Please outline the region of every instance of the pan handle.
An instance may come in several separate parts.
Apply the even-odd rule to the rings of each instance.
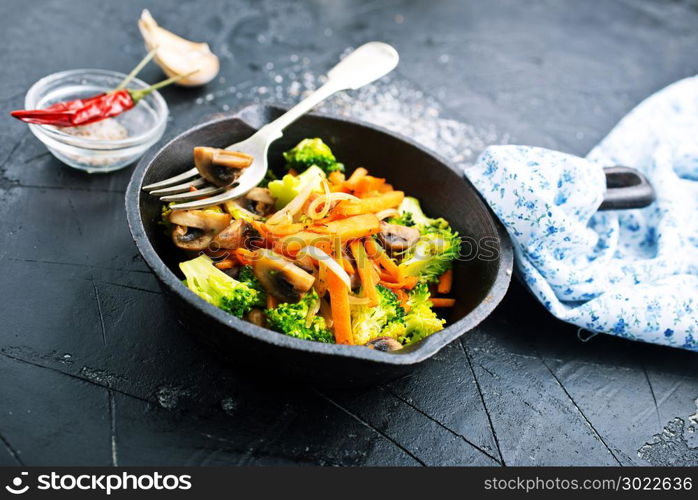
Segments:
[[[634,168],[623,166],[604,167],[604,172],[606,176],[607,189],[602,203],[598,210],[632,209],[645,207],[651,204],[655,199],[655,193],[653,188],[645,176]]]

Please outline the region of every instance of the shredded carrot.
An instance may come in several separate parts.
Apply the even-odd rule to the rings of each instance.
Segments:
[[[454,306],[455,304],[455,299],[453,298],[429,298],[430,301],[435,308],[449,308]]]
[[[328,287],[328,291],[330,296],[333,324],[333,329],[336,343],[343,344],[353,345],[353,338],[351,326],[351,320],[349,298],[349,290],[344,282],[331,271],[327,273]]]
[[[439,278],[437,290],[439,294],[446,294],[450,293],[452,287],[453,279],[453,270],[449,269],[442,274]]]
[[[217,268],[221,270],[234,268],[233,267],[235,266],[235,262],[231,258],[227,258],[223,260],[214,264]]]
[[[367,304],[371,307],[377,306],[379,302],[378,292],[376,288],[373,275],[372,262],[367,256],[360,240],[355,240],[350,243],[350,248],[354,258],[365,296],[369,298],[369,303]]]

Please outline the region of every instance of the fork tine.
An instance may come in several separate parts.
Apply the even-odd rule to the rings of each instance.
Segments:
[[[204,199],[185,203],[180,203],[169,207],[174,210],[187,209],[199,209],[218,204],[241,196],[245,192],[234,188],[224,192],[224,193]]]
[[[183,173],[161,181],[144,186],[142,189],[146,191],[163,188],[180,182],[190,178],[199,173],[195,167]]]
[[[179,201],[185,201],[194,198],[198,198],[203,196],[214,195],[220,193],[226,189],[221,187],[210,186],[202,189],[168,196],[164,196],[159,199],[164,202]]]
[[[197,178],[189,182],[183,184],[179,184],[171,187],[150,191],[149,194],[155,196],[169,195],[178,193],[188,191],[190,187],[194,187],[198,188],[206,184],[205,179],[201,178]]]

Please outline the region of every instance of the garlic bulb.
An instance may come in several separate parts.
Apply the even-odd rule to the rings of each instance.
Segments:
[[[219,72],[219,61],[216,55],[212,53],[207,43],[198,43],[187,40],[159,26],[153,18],[146,8],[142,13],[138,23],[147,50],[157,49],[154,60],[169,77],[196,72],[176,82],[176,84],[184,86],[199,86],[210,82]]]

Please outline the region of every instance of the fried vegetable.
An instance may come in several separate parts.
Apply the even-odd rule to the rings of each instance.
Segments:
[[[427,285],[423,283],[419,283],[408,295],[407,307],[409,311],[404,317],[404,322],[405,328],[401,340],[403,344],[408,345],[418,341],[438,331],[442,330],[445,320],[439,319],[432,309],[432,305],[430,301],[430,293]]]
[[[186,286],[200,297],[215,306],[240,318],[250,311],[252,307],[258,304],[260,299],[258,291],[246,284],[234,279],[215,267],[212,260],[204,254],[194,259],[180,263],[179,266],[186,278]]]
[[[322,169],[316,166],[311,166],[301,174],[296,176],[288,174],[279,180],[273,180],[268,183],[268,188],[275,201],[275,209],[280,210],[293,200],[307,185],[313,185],[312,190],[319,193],[323,192],[322,186],[322,182],[326,177]]]
[[[255,254],[253,265],[254,274],[266,292],[283,302],[297,302],[303,294],[309,290],[313,284],[315,279],[313,276],[283,257],[267,249],[258,249]]]
[[[369,213],[374,214],[383,210],[398,207],[404,199],[404,192],[400,191],[391,191],[377,196],[355,200],[341,201],[338,205],[332,212],[337,215],[347,216],[365,214]]]
[[[170,223],[174,226],[172,233],[172,239],[176,246],[185,250],[205,250],[217,234],[227,227],[231,220],[231,216],[220,212],[220,210],[213,210],[206,209],[202,210],[173,210],[169,212],[168,219]]]
[[[315,309],[320,300],[315,290],[306,293],[297,303],[282,303],[272,309],[267,309],[266,314],[267,322],[271,328],[283,334],[302,339],[326,343],[334,343],[334,336],[331,331],[327,328],[324,318],[317,314],[312,316],[309,322],[309,311]]]
[[[194,163],[201,176],[214,185],[223,187],[232,184],[238,177],[242,170],[250,166],[253,161],[253,157],[245,153],[209,147],[194,147]]]
[[[400,216],[387,221],[394,224],[399,224],[407,226],[416,226],[421,230],[428,227],[441,227],[448,226],[448,222],[442,218],[433,219],[426,216],[422,209],[419,201],[413,197],[405,197],[402,201],[399,207]]]
[[[459,256],[461,241],[459,235],[446,224],[446,227],[439,227],[429,226],[424,228],[418,242],[407,250],[398,268],[404,276],[413,276],[418,277],[420,282],[429,283],[436,283],[441,275],[452,267],[453,261]]]
[[[344,166],[340,163],[338,163],[330,148],[320,138],[305,138],[292,149],[282,154],[287,162],[286,169],[294,169],[299,172],[303,172],[311,166],[316,166],[323,170],[326,174],[336,171],[344,172]]]
[[[374,307],[367,304],[352,306],[351,311],[352,332],[354,343],[362,345],[377,337],[390,337],[398,340],[405,334],[404,311],[399,302],[397,295],[392,291],[378,284],[376,288],[379,296],[379,304]]]

